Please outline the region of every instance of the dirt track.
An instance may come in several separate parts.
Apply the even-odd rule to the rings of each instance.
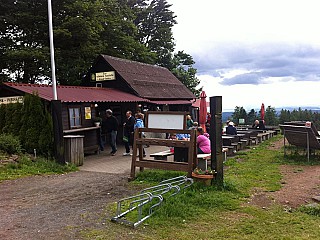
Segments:
[[[127,176],[118,175],[103,173],[98,173],[81,171],[62,175],[40,176],[29,177],[15,180],[0,182],[0,239],[29,239],[80,239],[79,230],[89,227],[100,228],[105,219],[100,218],[107,203],[114,202],[123,197],[134,193],[136,190],[127,188]]]

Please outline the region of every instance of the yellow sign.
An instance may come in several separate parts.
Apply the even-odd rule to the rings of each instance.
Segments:
[[[91,119],[91,108],[89,107],[85,107],[85,119]]]
[[[0,104],[4,104],[17,103],[23,103],[23,98],[25,97],[21,96],[13,96],[9,97],[1,97],[0,100]]]
[[[99,81],[114,80],[116,79],[115,75],[115,71],[110,71],[108,72],[101,72],[95,73],[95,81]]]

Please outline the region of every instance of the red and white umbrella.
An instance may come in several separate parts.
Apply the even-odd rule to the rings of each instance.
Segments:
[[[207,109],[206,96],[207,98],[205,91],[202,91],[200,95],[200,100],[199,117],[199,125],[203,128],[204,132],[206,130],[205,126],[207,113]]]
[[[264,120],[265,112],[265,110],[264,103],[262,103],[260,112],[261,118],[261,120]]]

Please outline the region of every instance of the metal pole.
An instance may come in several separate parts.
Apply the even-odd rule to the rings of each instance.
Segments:
[[[48,0],[48,12],[49,30],[50,49],[51,64],[52,78],[53,96],[53,100],[57,100],[57,93],[56,82],[55,67],[54,52],[53,33],[52,14],[52,7],[51,0]]]
[[[286,140],[285,136],[286,130],[284,128],[283,132],[284,130],[284,156],[286,156],[286,151],[285,140]]]
[[[308,162],[309,162],[310,155],[310,151],[309,148],[310,150],[309,141],[309,134],[307,131],[307,152]]]

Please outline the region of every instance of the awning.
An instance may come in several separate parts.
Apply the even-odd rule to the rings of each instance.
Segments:
[[[149,102],[149,100],[115,89],[107,88],[88,87],[72,86],[65,86],[57,85],[57,91],[58,99],[64,102]],[[53,100],[53,91],[51,85],[24,84],[10,83],[3,83],[8,87],[27,93],[31,94],[35,92],[39,95],[40,98],[50,101]]]
[[[154,101],[150,100],[150,104],[151,103],[159,105],[183,105],[190,104],[191,106],[192,102],[189,100],[158,100]]]

